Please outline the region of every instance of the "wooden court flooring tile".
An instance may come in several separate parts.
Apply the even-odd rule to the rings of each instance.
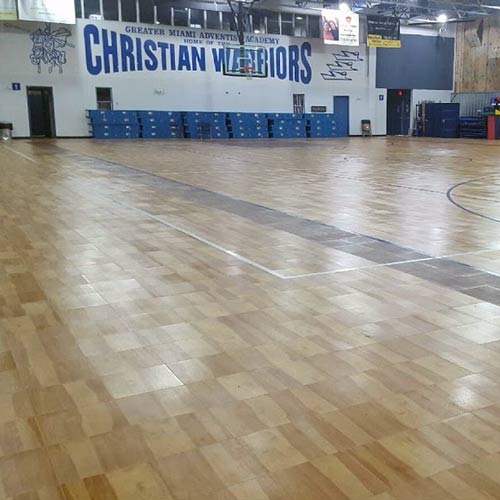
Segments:
[[[234,239],[252,257],[273,266],[289,258],[287,267],[272,267],[287,272],[322,269],[335,260],[321,245],[270,227],[229,215],[225,229],[222,211],[134,184],[133,178],[81,166],[80,159],[51,148],[52,142],[15,141],[9,148],[0,147],[0,342],[0,498],[15,500],[464,500],[500,499],[500,306],[389,266],[365,268],[360,260],[351,271],[284,280],[137,212],[139,208],[188,227],[199,236],[229,245]],[[270,147],[203,143],[148,143],[149,160],[142,143],[134,155],[110,143],[59,140],[56,145],[149,169],[158,174],[274,206],[378,236],[392,234],[421,251],[478,247],[466,230],[476,221],[458,210],[442,231],[428,232],[431,212],[444,206],[432,193],[468,177],[493,172],[495,149],[465,142],[431,142],[418,164],[415,141],[353,139],[334,143],[339,157],[350,160],[332,168],[332,142],[316,141]],[[480,221],[482,240],[491,250],[497,245],[492,221]],[[469,172],[463,159],[477,153],[475,172]],[[329,191],[346,190],[340,200],[327,203]],[[319,164],[304,170],[304,159],[316,155]],[[256,160],[243,171],[242,151]],[[373,158],[354,146],[373,144]],[[377,210],[366,220],[353,218],[369,208]],[[449,207],[435,217],[436,226],[444,224]],[[337,214],[335,203],[346,202],[344,214]],[[405,232],[396,235],[404,217],[408,217]],[[485,199],[492,200],[492,187],[487,185]],[[407,187],[394,199],[398,184]],[[198,163],[205,147],[206,165]],[[363,189],[361,173],[369,180]],[[427,230],[428,240],[418,243]],[[474,187],[475,200],[482,192]]]
[[[338,140],[333,147],[330,141],[315,140],[299,141],[232,141],[224,143],[207,141],[186,145],[184,141],[168,143],[168,156],[163,144],[136,142],[123,147],[107,142],[64,141],[59,143],[62,147],[113,161],[185,183],[331,224],[344,229],[374,236],[434,255],[444,255],[488,248],[498,250],[498,242],[492,236],[496,230],[496,222],[468,215],[449,203],[445,192],[456,183],[484,177],[484,180],[462,186],[455,192],[457,197],[473,198],[467,194],[488,185],[483,197],[475,200],[472,208],[494,217],[494,203],[490,199],[495,191],[498,175],[494,158],[497,145],[465,141],[450,142],[428,139],[373,138],[361,143],[355,138]],[[452,225],[453,231],[446,230]]]

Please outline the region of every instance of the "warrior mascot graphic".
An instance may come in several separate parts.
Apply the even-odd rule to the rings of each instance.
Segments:
[[[59,73],[63,73],[63,65],[67,62],[65,49],[68,44],[68,39],[72,33],[66,28],[61,27],[53,30],[50,24],[46,24],[44,29],[39,28],[30,35],[33,45],[30,57],[32,64],[37,66],[39,74],[40,73],[42,64],[47,65],[49,74],[53,72],[54,68],[57,68]]]

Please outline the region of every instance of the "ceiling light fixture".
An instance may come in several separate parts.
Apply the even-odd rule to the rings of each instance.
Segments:
[[[436,19],[437,21],[438,22],[442,24],[446,23],[448,20],[448,19],[447,15],[443,13],[443,14],[438,15]]]

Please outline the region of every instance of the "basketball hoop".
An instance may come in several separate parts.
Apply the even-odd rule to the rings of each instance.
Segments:
[[[266,47],[258,46],[224,44],[223,76],[244,77],[248,79],[259,78],[266,78],[268,75],[268,56]]]
[[[254,67],[252,66],[247,66],[243,67],[243,72],[248,80],[251,80],[254,74]]]

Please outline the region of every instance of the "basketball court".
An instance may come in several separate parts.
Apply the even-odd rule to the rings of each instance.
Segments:
[[[138,87],[121,107],[120,82],[108,74],[113,109],[87,109],[84,127],[91,126],[94,137],[56,133],[71,124],[76,101],[61,114],[62,87],[68,68],[60,76],[54,66],[53,111],[55,137],[26,137],[12,112],[14,139],[0,141],[0,498],[12,500],[487,500],[500,498],[500,200],[499,144],[496,140],[378,134],[379,88],[348,96],[346,118],[347,135],[313,136],[314,127],[324,133],[327,119],[305,118],[310,108],[324,105],[317,93],[315,103],[300,78],[304,50],[296,40],[285,52],[245,40],[248,4],[234,1],[220,18],[222,32],[225,12],[233,15],[235,40],[222,43],[218,86],[205,91],[209,102],[241,90],[238,101],[245,110],[205,105],[199,112],[132,104],[148,96]],[[114,69],[112,43],[126,14],[122,3],[118,21],[75,16],[92,49],[89,67]],[[295,94],[304,86],[306,111],[272,107],[273,88],[285,68]],[[138,134],[162,132],[157,112],[169,113],[169,138],[134,137],[134,118],[138,116]],[[363,135],[357,105],[373,90],[374,102],[369,101],[370,133]],[[199,48],[188,51],[191,79],[209,56]],[[387,111],[383,125],[415,121],[418,130],[418,107],[406,118],[403,103],[398,121]],[[120,43],[130,72],[118,79],[148,78],[145,58],[141,75],[131,75],[132,48]],[[27,90],[26,127],[34,128],[33,91]],[[342,19],[329,20],[329,38],[342,37]],[[332,97],[347,97],[346,85],[329,97],[325,116],[335,114]],[[159,2],[155,4],[153,30],[164,30]],[[46,89],[43,75],[20,85]],[[153,52],[163,46],[146,39],[139,50]],[[170,99],[168,86],[163,94],[155,81],[155,99]],[[241,138],[259,132],[264,119],[267,137]],[[109,55],[96,51],[104,35]],[[196,18],[195,6],[186,3],[190,21]],[[183,138],[179,135],[177,113],[182,113]],[[265,36],[273,37],[268,13]],[[201,29],[209,31],[207,9]],[[473,101],[461,95],[461,109]],[[262,93],[260,104],[247,103]],[[314,15],[299,9],[293,16]],[[9,38],[10,24],[0,34]]]

